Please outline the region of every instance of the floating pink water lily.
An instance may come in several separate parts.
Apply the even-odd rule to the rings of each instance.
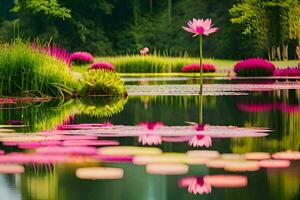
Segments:
[[[36,149],[36,152],[40,154],[44,154],[59,155],[63,154],[80,155],[96,155],[97,153],[97,148],[92,147],[80,146],[78,147],[41,147]]]
[[[197,195],[195,194],[200,194],[200,195],[204,194],[208,194],[212,192],[212,190],[211,185],[206,182],[205,179],[207,178],[203,177],[186,177],[188,178],[184,178],[180,179],[179,184],[179,186],[184,187],[188,187],[188,192]]]
[[[148,134],[140,136],[138,138],[139,143],[142,143],[142,145],[160,145],[162,142],[162,136],[153,134]]]
[[[208,148],[209,147],[212,145],[212,138],[210,136],[206,135],[197,135],[193,137],[189,140],[189,145],[195,147],[204,147],[204,146]]]
[[[193,18],[193,20],[190,20],[187,25],[189,26],[187,27],[183,27],[185,26],[181,27],[188,32],[193,33],[194,33],[194,36],[200,35],[204,35],[207,36],[212,33],[216,32],[220,29],[218,28],[213,28],[213,24],[211,19],[197,19]]]
[[[66,140],[68,141],[64,141],[63,144],[65,146],[114,146],[119,145],[119,142],[115,140]]]

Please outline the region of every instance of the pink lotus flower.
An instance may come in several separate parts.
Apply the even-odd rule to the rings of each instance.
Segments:
[[[145,135],[139,136],[138,139],[139,143],[142,143],[142,145],[160,145],[162,142],[162,137],[159,135],[151,134],[147,134]]]
[[[189,64],[182,67],[181,71],[184,72],[200,72],[200,64],[194,63],[196,64]],[[212,64],[203,64],[203,70],[204,74],[206,72],[214,72],[216,71],[216,67]]]
[[[103,62],[94,63],[89,69],[94,69],[92,70],[101,69],[112,71],[115,71],[115,66],[111,63],[103,61]]]
[[[212,188],[210,184],[206,182],[206,177],[188,177],[186,178],[182,178],[179,183],[180,186],[183,187],[188,187],[188,192],[194,194],[200,194],[200,195],[204,194],[208,194],[212,192]]]
[[[188,27],[182,27],[183,29],[187,31],[187,32],[194,33],[194,37],[198,35],[203,35],[207,36],[212,33],[216,32],[220,29],[216,28],[213,28],[212,20],[210,19],[197,19],[193,18],[193,20],[188,22]]]
[[[146,47],[142,49],[141,48],[140,53],[142,55],[147,55],[149,53],[149,49],[150,48]]]
[[[212,145],[212,140],[210,136],[204,135],[197,135],[193,137],[189,140],[189,145],[195,147],[202,147],[204,146],[208,148],[209,147]]]

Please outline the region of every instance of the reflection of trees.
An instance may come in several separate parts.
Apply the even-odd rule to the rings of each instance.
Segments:
[[[29,167],[27,168],[25,173],[21,175],[21,179],[20,186],[22,193],[22,197],[25,199],[57,199],[57,195],[59,190],[58,187],[58,175],[54,167],[50,170],[54,170],[51,172],[47,169],[41,166],[34,166],[37,168]]]
[[[244,126],[249,127],[257,126],[258,127],[268,127],[274,130],[268,137],[259,139],[254,138],[240,139],[236,139],[232,140],[232,148],[234,152],[239,153],[253,151],[264,151],[273,152],[283,150],[290,150],[288,149],[297,150],[300,148],[300,134],[299,136],[300,128],[300,112],[296,112],[297,109],[291,110],[294,112],[289,112],[289,109],[285,109],[291,106],[300,107],[299,102],[299,91],[291,90],[293,91],[279,91],[272,93],[267,93],[267,95],[261,95],[249,97],[248,99],[242,98],[237,102],[242,102],[246,103],[250,105],[257,105],[263,102],[269,104],[276,105],[274,110],[269,111],[255,112],[248,112],[248,119],[244,120]],[[277,109],[279,104],[280,106],[281,109]]]
[[[0,110],[0,123],[4,124],[12,120],[17,120],[29,126],[19,131],[37,131],[53,129],[58,125],[63,123],[67,119],[71,116],[77,114],[85,114],[91,116],[104,117],[111,116],[121,111],[126,103],[128,99],[119,97],[97,97],[99,98],[70,100],[64,103],[53,101],[55,102],[47,102],[38,104],[20,105],[25,107],[24,108],[18,109],[14,109]]]

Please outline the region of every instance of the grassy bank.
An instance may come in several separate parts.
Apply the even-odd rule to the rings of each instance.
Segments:
[[[200,62],[198,58],[184,57],[168,57],[156,55],[151,55],[145,56],[135,55],[131,56],[127,56],[107,57],[97,57],[94,62],[102,61],[106,61],[110,62],[116,66],[116,71],[120,73],[180,73],[183,66],[188,64]],[[233,71],[234,64],[239,61],[233,60],[227,60],[206,58],[203,63],[209,63],[215,65],[218,73],[226,73],[228,70]],[[278,67],[282,67],[295,66],[300,62],[295,60],[291,60],[287,61],[276,61],[272,62]],[[75,66],[74,70],[81,73],[87,70],[88,66]]]
[[[41,96],[46,95],[58,97],[62,96],[71,95],[74,91],[78,89],[79,85],[69,72],[68,66],[63,62],[52,57],[44,53],[31,48],[26,44],[20,42],[16,42],[11,44],[0,44],[1,51],[0,52],[0,96],[19,96],[34,95]]]
[[[86,72],[83,76],[75,77],[71,71],[67,63],[50,55],[41,48],[35,48],[22,42],[17,41],[10,44],[0,44],[0,96],[11,96],[18,97],[22,96],[39,97],[46,97],[44,96],[63,98],[75,96],[104,95],[123,95],[125,92],[124,84],[119,75],[111,72],[101,70],[97,70],[97,73],[90,72]]]

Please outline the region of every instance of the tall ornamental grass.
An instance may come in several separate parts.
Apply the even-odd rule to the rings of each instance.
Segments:
[[[181,72],[181,68],[186,65],[189,64],[193,63],[198,62],[198,59],[186,57],[168,57],[157,55],[149,55],[145,56],[133,55],[128,55],[126,56],[98,58],[107,61],[111,63],[116,67],[116,71],[120,73],[158,73],[177,72]]]
[[[13,96],[44,95],[58,97],[64,97],[71,94],[78,89],[78,84],[71,75],[67,64],[61,60],[52,57],[46,53],[42,52],[30,47],[31,46],[20,42],[16,42],[11,44],[0,44],[0,96]]]

